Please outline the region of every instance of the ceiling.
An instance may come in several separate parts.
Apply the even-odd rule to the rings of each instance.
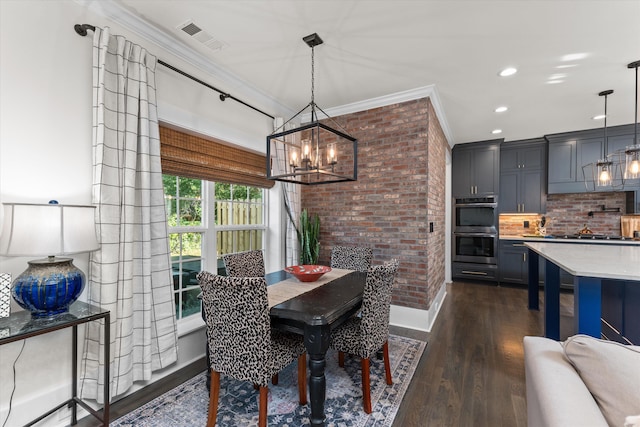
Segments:
[[[293,114],[308,104],[311,98],[311,50],[301,38],[315,32],[325,41],[315,49],[315,101],[324,111],[351,104],[427,87],[438,104],[439,116],[451,144],[499,138],[509,141],[537,137],[553,133],[603,127],[603,122],[591,118],[604,112],[604,99],[597,94],[610,88],[615,91],[608,99],[608,126],[634,122],[635,70],[627,68],[627,64],[640,59],[640,0],[507,0],[495,1],[473,0],[153,0],[77,0],[146,37],[172,52],[189,52],[189,61],[197,66],[197,77],[205,81],[213,74],[229,86],[220,88],[241,99],[251,91],[259,95],[246,100],[273,115]],[[178,28],[190,20],[210,36],[220,49],[210,48]],[[516,67],[519,72],[509,77],[499,77],[497,72],[506,67]],[[508,106],[506,113],[493,112],[499,106]],[[502,134],[492,134],[493,129],[502,129]],[[271,105],[260,99],[273,99]]]

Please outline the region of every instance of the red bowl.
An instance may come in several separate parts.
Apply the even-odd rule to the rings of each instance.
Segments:
[[[287,273],[294,275],[299,281],[304,282],[313,282],[319,279],[323,275],[331,270],[331,268],[326,266],[318,265],[299,265],[295,266],[291,266],[284,269]]]

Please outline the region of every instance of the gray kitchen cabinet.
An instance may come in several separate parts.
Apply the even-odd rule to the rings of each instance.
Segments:
[[[505,239],[499,241],[498,276],[499,282],[504,283],[528,285],[528,258],[529,256],[528,249],[524,244],[526,240],[517,240]],[[544,283],[545,273],[545,267],[544,262],[540,262],[539,267],[539,278],[540,284]]]
[[[502,145],[500,156],[500,176],[499,209],[500,213],[544,213],[546,209],[546,141],[541,138],[530,140],[514,142]]]
[[[504,282],[518,284],[528,284],[528,250],[523,241],[507,240],[501,240],[499,243],[499,278],[500,282]]]
[[[548,142],[548,194],[571,193],[582,193],[593,190],[594,175],[591,168],[585,166],[596,162],[603,157],[604,135],[604,129],[588,130],[549,135],[545,136]],[[608,128],[608,135],[607,154],[623,149],[633,143],[633,125],[625,125]],[[599,187],[597,191],[611,191],[611,189]]]
[[[493,195],[498,193],[499,185],[500,145],[503,140],[499,139],[497,140],[486,141],[464,144],[458,144],[454,146],[452,154],[452,192],[454,197],[460,198],[465,197]]]

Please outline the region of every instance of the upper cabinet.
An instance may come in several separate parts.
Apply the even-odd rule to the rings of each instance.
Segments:
[[[500,213],[544,213],[546,209],[546,184],[547,174],[546,170],[547,144],[543,138],[524,140],[502,144],[500,155],[500,190],[498,203]]]
[[[497,140],[486,141],[459,145],[455,145],[452,152],[452,189],[453,197],[458,198],[476,196],[497,195],[499,187],[500,145],[503,139],[495,139]]]
[[[593,129],[589,130],[549,135],[545,137],[549,141],[548,152],[548,194],[567,193],[577,193],[586,192],[594,189],[594,176],[593,169],[587,165],[598,162],[603,157],[604,139],[604,129]],[[607,154],[621,150],[633,143],[633,124],[608,128],[608,135]],[[611,189],[599,187],[597,191],[611,191]]]

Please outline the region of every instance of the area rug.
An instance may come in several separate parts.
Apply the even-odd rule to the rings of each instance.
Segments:
[[[328,353],[325,373],[327,386],[325,408],[326,426],[341,427],[390,427],[427,343],[409,338],[392,335],[388,338],[393,385],[386,386],[383,361],[374,356],[371,361],[371,396],[373,413],[369,414],[364,413],[362,403],[360,360],[356,357],[345,357],[345,368],[338,367],[337,353],[331,350]],[[130,413],[110,423],[111,427],[147,426],[162,427],[189,427],[206,425],[208,405],[208,392],[206,386],[206,376],[203,372]],[[267,424],[271,426],[294,427],[309,425],[310,405],[299,406],[297,391],[297,366],[295,362],[280,372],[278,386],[269,386],[268,419]],[[257,426],[258,420],[257,393],[252,384],[221,377],[220,400],[217,421],[219,427]]]

